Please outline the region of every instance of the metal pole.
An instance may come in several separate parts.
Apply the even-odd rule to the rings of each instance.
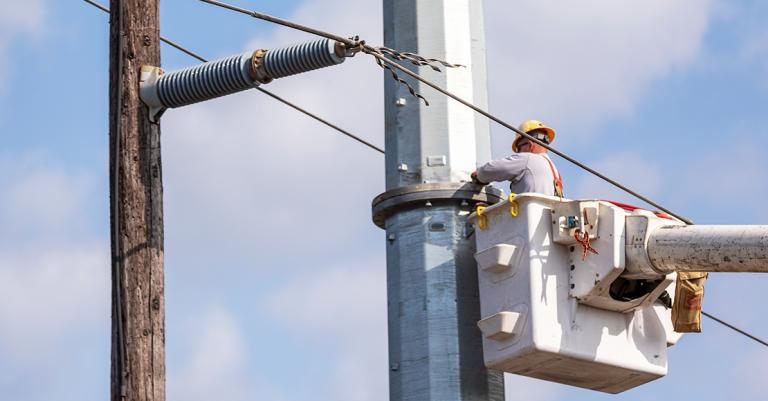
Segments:
[[[466,182],[478,163],[487,161],[491,157],[488,120],[419,83],[419,91],[429,98],[431,106],[426,107],[408,95],[407,90],[390,80],[385,80],[386,164],[387,191],[373,201],[374,222],[386,229],[389,333],[390,400],[438,401],[457,400],[504,400],[502,372],[488,371],[483,364],[481,334],[476,324],[480,317],[476,264],[473,259],[474,242],[465,218],[477,201],[493,203],[499,199],[499,193],[480,192],[480,188]],[[384,26],[385,46],[468,66],[439,73],[427,68],[409,68],[483,108],[487,105],[483,3],[477,0],[384,0]]]
[[[651,232],[649,236],[647,252],[650,260],[656,270],[665,273],[676,271],[725,272],[768,272],[768,226],[752,225],[738,225],[726,226],[710,225],[695,225],[691,226],[662,226]]]

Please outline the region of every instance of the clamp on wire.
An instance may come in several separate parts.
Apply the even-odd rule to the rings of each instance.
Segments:
[[[360,40],[359,35],[355,35],[357,36],[349,37],[349,40],[354,43],[354,46],[340,42],[336,42],[337,48],[337,54],[342,55],[345,57],[352,57],[359,52],[363,51],[363,49],[366,45],[365,40]]]
[[[466,66],[459,64],[454,64],[441,60],[433,58],[426,58],[417,54],[409,52],[399,52],[393,49],[382,46],[377,48],[381,53],[399,61],[408,61],[412,64],[419,66],[428,66],[436,72],[442,72],[438,64],[448,68],[465,68]]]
[[[442,72],[438,64],[448,68],[466,67],[459,64],[452,64],[445,61],[431,58],[426,58],[414,53],[406,52],[401,52],[382,46],[378,47],[374,47],[366,45],[361,40],[362,45],[360,51],[373,56],[378,66],[385,70],[389,71],[393,79],[400,84],[406,87],[411,95],[422,100],[427,107],[430,103],[421,95],[406,81],[399,76],[393,68],[385,64],[381,59],[386,59],[387,56],[392,59],[399,61],[407,61],[416,66],[427,66],[438,72]]]

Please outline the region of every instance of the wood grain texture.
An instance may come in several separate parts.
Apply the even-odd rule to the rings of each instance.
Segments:
[[[142,65],[160,66],[159,15],[159,0],[121,0],[111,0],[110,35],[110,175],[113,280],[112,297],[112,314],[111,400],[121,401],[121,346],[125,349],[124,399],[131,401],[165,401],[165,345],[163,217],[160,127],[148,120],[148,111],[139,98],[139,73]],[[118,334],[118,319],[122,315],[123,339]],[[120,18],[123,27],[122,50],[120,46]],[[115,186],[119,190],[115,198]],[[118,302],[118,289],[121,296]]]

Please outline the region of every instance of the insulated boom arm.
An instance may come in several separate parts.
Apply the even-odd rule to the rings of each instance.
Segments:
[[[675,226],[662,226],[654,230],[650,234],[647,246],[647,254],[653,266],[658,272],[665,274],[677,271],[720,272],[768,272],[768,225],[703,225]]]

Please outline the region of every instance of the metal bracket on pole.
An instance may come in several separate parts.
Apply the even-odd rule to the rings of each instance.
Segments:
[[[422,206],[426,202],[436,203],[441,202],[467,202],[473,205],[482,202],[490,205],[504,200],[501,190],[488,186],[483,187],[472,183],[453,183],[438,183],[420,184],[397,188],[378,195],[372,202],[372,217],[374,224],[381,228],[385,228],[385,219],[397,211],[411,208],[415,206]]]
[[[162,103],[159,97],[157,83],[158,79],[165,73],[160,67],[150,66],[142,66],[140,74],[140,98],[149,108],[149,118],[152,123],[157,123],[162,114],[165,112],[166,108]]]

